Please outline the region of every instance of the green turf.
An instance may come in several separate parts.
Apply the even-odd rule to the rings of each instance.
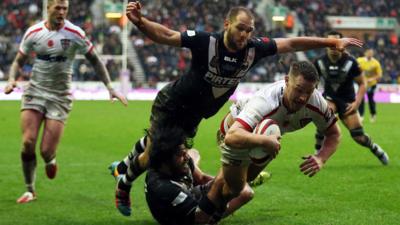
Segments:
[[[58,151],[59,172],[55,180],[49,180],[45,177],[43,163],[39,156],[37,172],[37,201],[26,205],[19,205],[14,202],[24,191],[24,187],[20,163],[20,147],[19,102],[1,101],[0,109],[0,224],[86,224],[125,224],[148,225],[158,224],[151,217],[144,199],[143,176],[135,183],[132,195],[133,205],[133,214],[130,218],[121,216],[114,207],[114,181],[108,173],[107,168],[110,162],[122,159],[130,150],[133,143],[143,134],[143,130],[148,124],[151,102],[131,102],[126,109],[119,104],[113,105],[107,102],[76,101]],[[270,165],[268,169],[272,174],[272,179],[263,186],[256,188],[254,200],[220,224],[238,225],[249,224],[273,224],[280,225],[293,224],[356,225],[399,224],[400,212],[400,168],[398,148],[400,133],[398,128],[400,104],[378,104],[378,122],[371,125],[366,117],[365,129],[388,153],[391,158],[390,166],[385,167],[367,150],[359,146],[352,141],[347,131],[342,126],[343,136],[339,149],[320,173],[315,178],[308,178],[299,172],[300,157],[313,151],[313,138],[314,126],[310,125],[304,130],[283,136],[281,153]],[[195,141],[195,147],[201,151],[202,158],[201,165],[204,171],[214,174],[219,167],[219,152],[215,143],[215,132],[219,125],[219,121],[227,111],[227,106],[219,114],[202,123]]]

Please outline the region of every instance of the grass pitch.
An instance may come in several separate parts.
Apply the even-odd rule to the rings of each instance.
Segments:
[[[153,225],[157,224],[151,217],[144,198],[143,175],[134,185],[132,193],[133,213],[131,217],[123,217],[116,210],[114,204],[114,194],[115,182],[108,172],[107,167],[113,160],[121,160],[129,151],[148,125],[151,102],[133,101],[126,108],[119,104],[99,101],[76,101],[58,150],[57,158],[59,169],[56,180],[48,180],[45,175],[43,162],[38,153],[37,181],[36,186],[38,198],[35,202],[23,205],[16,204],[16,199],[25,191],[20,162],[20,148],[19,101],[1,101],[0,108],[0,225],[17,224],[76,224],[80,225],[93,224],[124,224]],[[347,130],[342,126],[342,141],[337,151],[331,158],[321,172],[311,179],[298,172],[302,156],[313,152],[314,138],[314,125],[309,125],[306,129],[285,135],[282,140],[282,150],[278,157],[267,168],[272,174],[272,178],[265,185],[255,188],[255,197],[250,203],[222,222],[221,225],[265,225],[284,225],[288,224],[305,225],[315,224],[322,225],[358,225],[399,224],[400,212],[400,159],[398,146],[400,141],[399,120],[400,104],[378,104],[378,122],[371,124],[367,116],[364,128],[368,134],[388,152],[391,161],[389,166],[384,166],[367,150],[353,142]],[[201,166],[206,173],[215,174],[220,166],[219,155],[215,140],[215,133],[220,121],[229,108],[227,104],[216,116],[201,123],[194,147],[200,150],[202,158]]]

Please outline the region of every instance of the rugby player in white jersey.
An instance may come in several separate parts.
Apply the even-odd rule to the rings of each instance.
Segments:
[[[118,98],[125,106],[127,102],[124,96],[116,92],[111,86],[108,72],[93,48],[93,44],[86,38],[83,30],[65,19],[70,5],[68,0],[48,0],[48,19],[38,23],[29,28],[24,35],[18,52],[10,68],[9,79],[4,92],[9,95],[17,85],[15,79],[19,70],[27,60],[29,56],[35,53],[35,58],[30,81],[24,91],[21,107],[22,147],[21,158],[24,177],[27,190],[16,202],[21,203],[26,203],[36,199],[35,186],[35,179],[36,159],[35,148],[41,124],[44,124],[42,139],[40,145],[40,152],[45,164],[45,170],[49,179],[55,178],[57,170],[56,157],[56,150],[64,129],[64,125],[72,106],[70,91],[73,59],[76,53],[84,54],[108,89],[111,99]]]
[[[336,150],[340,137],[340,132],[336,117],[320,93],[316,89],[319,79],[318,73],[312,63],[304,61],[292,63],[289,73],[283,80],[266,86],[249,99],[237,102],[231,106],[230,112],[221,123],[220,133],[222,158],[223,167],[222,172],[224,184],[218,187],[216,181],[214,186],[207,196],[215,204],[228,201],[239,194],[247,182],[251,181],[266,167],[270,160],[261,165],[256,165],[249,158],[249,149],[256,147],[263,147],[267,153],[271,156],[271,160],[276,157],[280,150],[280,136],[274,135],[268,136],[252,132],[256,125],[265,118],[270,118],[278,124],[282,135],[286,133],[301,129],[311,122],[315,124],[318,130],[322,132],[326,137],[320,152],[303,157],[304,161],[300,166],[300,170],[306,175],[312,177],[318,172],[329,158]],[[222,192],[223,201],[218,195]]]

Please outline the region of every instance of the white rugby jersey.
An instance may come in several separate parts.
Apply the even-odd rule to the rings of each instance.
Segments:
[[[57,94],[64,94],[68,93],[70,87],[73,61],[76,53],[85,54],[93,49],[93,45],[85,36],[84,31],[67,20],[64,20],[64,26],[58,30],[50,30],[45,26],[46,21],[40,22],[28,28],[23,37],[19,50],[20,54],[28,55],[35,52],[35,59],[32,71],[32,76],[30,81],[30,85],[37,89]]]
[[[305,127],[308,123],[313,122],[319,131],[323,132],[335,123],[337,119],[335,115],[329,107],[326,101],[319,92],[315,90],[305,106],[293,113],[289,113],[287,109],[283,104],[283,92],[286,87],[284,79],[282,80],[266,86],[258,91],[254,96],[248,99],[240,100],[231,106],[231,114],[234,119],[242,124],[247,130],[252,131],[261,120],[265,118],[269,118],[275,120],[278,124],[282,134],[286,132],[291,132]],[[221,124],[221,130],[224,134],[228,125],[225,123]]]

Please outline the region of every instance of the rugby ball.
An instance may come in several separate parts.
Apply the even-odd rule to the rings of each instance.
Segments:
[[[266,136],[273,135],[281,135],[281,133],[278,125],[276,121],[267,118],[267,119],[262,120],[256,127],[253,131],[253,133],[257,134],[268,135]],[[266,153],[262,147],[256,147],[249,150],[249,156],[253,164],[260,166],[262,166],[269,162],[272,158]]]

